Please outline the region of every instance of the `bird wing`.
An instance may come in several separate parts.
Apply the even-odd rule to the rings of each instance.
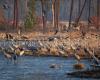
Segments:
[[[21,51],[20,54],[21,57],[24,53],[24,51]]]

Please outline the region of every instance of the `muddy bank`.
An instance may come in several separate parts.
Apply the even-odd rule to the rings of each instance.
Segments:
[[[99,33],[95,32],[88,32],[84,37],[83,39],[82,36],[80,32],[79,31],[75,31],[73,32],[59,33],[55,35],[53,35],[53,33],[44,34],[36,33],[31,33],[27,34],[29,33],[23,35],[21,36],[15,35],[17,34],[12,34],[13,37],[14,35],[14,39],[12,40],[6,40],[4,37],[6,36],[1,37],[1,44],[3,40],[3,44],[5,39],[5,42],[10,41],[13,43],[11,43],[9,42],[8,45],[16,44],[19,45],[24,48],[25,52],[24,54],[26,55],[47,56],[65,56],[63,57],[69,56],[73,56],[73,54],[77,53],[79,56],[84,57],[85,55],[85,59],[89,54],[84,50],[84,48],[88,48],[89,50],[93,51],[94,48],[95,54],[95,55],[99,57],[100,55],[98,54],[100,51],[100,43],[99,45],[100,41],[100,38]],[[4,34],[3,32],[2,34]],[[23,38],[21,37],[23,36]]]

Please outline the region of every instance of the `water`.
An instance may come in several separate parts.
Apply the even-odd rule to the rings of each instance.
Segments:
[[[4,55],[0,55],[0,80],[98,80],[96,79],[88,79],[84,78],[86,79],[82,78],[84,79],[76,78],[69,78],[66,74],[66,73],[74,70],[72,65],[76,62],[75,60],[71,59],[56,57],[40,57],[24,56],[19,58],[18,63],[19,64],[14,64],[10,61],[8,61],[2,56]],[[55,69],[51,68],[50,67],[51,64],[55,64],[60,65],[60,68]],[[87,64],[86,66],[88,66],[88,63],[86,60],[82,60],[82,62]]]

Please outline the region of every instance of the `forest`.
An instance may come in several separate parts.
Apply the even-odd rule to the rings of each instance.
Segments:
[[[100,8],[100,1],[98,0],[8,0],[1,0],[0,3],[0,30],[3,31],[16,31],[20,30],[25,31],[29,30],[36,31],[41,31],[46,32],[58,30],[59,31],[63,31],[69,29],[71,27],[73,27],[72,24],[73,23],[78,25],[79,22],[83,22],[91,24],[98,25],[99,20]]]

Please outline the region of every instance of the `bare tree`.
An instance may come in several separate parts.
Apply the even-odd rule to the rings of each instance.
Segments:
[[[43,27],[43,33],[47,32],[46,31],[46,16],[45,18],[46,14],[45,5],[45,0],[41,0],[42,11],[42,15]]]
[[[18,11],[18,5],[19,1],[18,0],[14,0],[14,16],[13,25],[17,30],[17,32],[20,36],[20,28],[18,26],[18,16],[19,18]]]
[[[53,27],[57,30],[58,30],[59,16],[60,4],[60,0],[52,0],[52,9],[53,21],[52,19],[53,23]]]
[[[53,20],[52,18],[53,28],[55,25],[55,0],[52,0],[52,12]]]
[[[4,22],[4,12],[2,8],[0,6],[0,23]]]

